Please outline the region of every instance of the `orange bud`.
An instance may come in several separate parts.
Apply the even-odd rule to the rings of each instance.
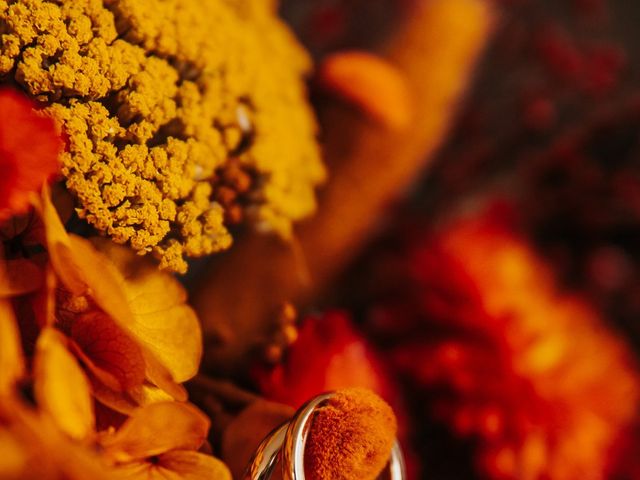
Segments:
[[[405,77],[399,69],[380,57],[369,53],[357,51],[347,51],[334,54],[325,58],[320,67],[319,76],[321,84],[325,88],[338,94],[348,101],[353,103],[374,119],[386,127],[393,130],[400,130],[406,128],[410,123],[412,118],[411,97]]]
[[[313,418],[305,452],[305,472],[309,479],[339,478],[346,480],[371,480],[376,479],[387,463],[396,437],[397,423],[391,407],[370,390],[353,388],[339,391],[327,401],[326,405],[319,407]]]

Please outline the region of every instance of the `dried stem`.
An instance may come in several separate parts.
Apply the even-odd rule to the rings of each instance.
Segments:
[[[294,249],[276,238],[253,236],[236,245],[201,284],[194,297],[194,302],[203,322],[208,341],[205,363],[209,368],[219,371],[238,368],[266,331],[279,305],[288,299],[303,305],[316,292],[327,284],[363,244],[390,204],[401,195],[427,165],[446,134],[459,101],[467,86],[476,61],[490,34],[493,21],[492,11],[484,0],[435,0],[427,2],[416,2],[415,10],[382,54],[406,75],[414,109],[414,120],[405,130],[390,131],[341,104],[327,106],[320,115],[325,135],[325,152],[331,179],[320,194],[320,207],[317,215],[298,227],[296,234],[311,280],[304,282],[300,260]]]

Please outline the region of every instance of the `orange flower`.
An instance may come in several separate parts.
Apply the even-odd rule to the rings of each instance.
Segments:
[[[38,409],[25,404],[17,394],[17,383],[28,378],[27,366],[22,349],[19,325],[10,298],[17,292],[24,293],[24,289],[5,288],[10,285],[16,285],[16,271],[7,271],[6,262],[0,255],[0,282],[4,288],[0,288],[6,296],[0,295],[0,452],[0,478],[21,478],[56,479],[62,477],[77,480],[88,478],[101,480],[109,478],[103,470],[104,466],[92,450],[75,441],[90,439],[93,435],[93,406],[88,382],[73,356],[66,350],[64,336],[52,328],[46,326],[38,340],[34,359],[33,384]],[[13,294],[6,295],[7,290]]]
[[[298,408],[314,396],[327,391],[355,387],[370,389],[389,401],[393,395],[393,391],[383,366],[364,337],[357,332],[346,313],[335,311],[319,316],[312,316],[304,320],[297,339],[287,351],[285,361],[270,369],[257,369],[254,376],[264,397]]]
[[[75,441],[59,430],[51,418],[25,405],[14,398],[0,401],[0,475],[2,479],[19,479],[58,480],[62,478],[73,480],[84,480],[88,478],[98,480],[106,480],[114,478],[108,470],[108,464],[101,459],[93,447]]]
[[[133,411],[131,415],[117,431],[104,432],[100,441],[105,457],[114,467],[118,478],[129,479],[161,480],[173,476],[190,480],[231,480],[231,476],[226,466],[215,458],[195,451],[201,446],[206,438],[209,427],[209,420],[202,412],[188,404],[173,402],[160,402]]]
[[[220,460],[196,451],[206,436],[209,426],[208,420],[200,411],[189,405],[176,402],[159,403],[135,411],[117,431],[113,429],[102,432],[95,440],[82,442],[75,441],[58,428],[54,418],[31,409],[14,399],[4,400],[0,406],[0,478],[39,479],[102,480],[115,479],[160,480],[168,478],[191,480],[232,480],[229,470]],[[67,398],[78,397],[77,393],[66,391]]]
[[[39,410],[34,410],[14,398],[0,397],[0,468],[0,478],[69,478],[73,480],[119,478],[144,480],[170,478],[194,480],[231,480],[229,471],[221,461],[196,451],[203,443],[208,433],[209,421],[205,415],[189,404],[174,402],[163,402],[136,409],[117,430],[112,426],[98,433],[94,431],[95,419],[93,413],[89,385],[74,358],[64,347],[64,336],[49,327],[41,335],[36,361],[40,365],[35,368],[35,389]]]
[[[404,260],[402,273],[397,270],[398,263],[389,262],[392,271],[382,273],[393,291],[385,306],[377,310],[375,319],[379,325],[389,324],[383,338],[394,343],[390,356],[398,371],[428,395],[431,413],[447,423],[458,436],[476,440],[478,465],[483,475],[496,479],[537,479],[572,480],[576,478],[604,478],[610,450],[632,421],[640,398],[637,372],[632,365],[629,349],[580,298],[556,291],[550,274],[522,240],[492,218],[474,218],[459,220],[434,237],[421,240]]]
[[[26,261],[8,261],[4,259],[4,248],[0,242],[0,398],[9,396],[12,392],[16,382],[22,378],[25,372],[25,365],[21,343],[20,333],[14,310],[11,303],[11,297],[32,291],[34,285],[38,289],[38,282],[34,281],[33,272],[37,272],[35,278],[39,278],[39,270],[33,265]]]
[[[52,327],[45,327],[39,336],[34,361],[34,387],[37,410],[25,405],[8,390],[0,391],[0,463],[0,478],[68,478],[76,480],[91,478],[163,479],[167,477],[194,480],[231,480],[229,471],[221,461],[196,451],[205,440],[209,429],[209,420],[202,412],[187,403],[161,402],[135,409],[116,431],[116,424],[108,425],[102,432],[96,432],[91,389],[88,379],[67,347],[68,342],[64,335]],[[17,335],[1,338],[15,353],[18,347],[6,340],[17,340]],[[3,369],[1,385],[7,385],[10,378]],[[0,321],[0,328],[6,328],[6,322]],[[19,360],[19,352],[13,358]]]
[[[200,325],[192,309],[186,305],[186,292],[170,274],[159,271],[151,261],[136,255],[126,248],[103,239],[87,240],[66,232],[46,192],[42,200],[35,203],[45,225],[43,241],[46,245],[53,270],[60,281],[57,292],[58,305],[54,317],[44,322],[59,328],[69,337],[69,347],[85,365],[97,400],[120,412],[128,413],[138,406],[160,400],[186,400],[186,392],[180,384],[196,374],[202,352]]]
[[[199,327],[193,311],[185,305],[186,293],[171,276],[160,272],[140,257],[107,241],[92,243],[66,233],[45,191],[43,201],[33,200],[44,221],[43,240],[54,268],[22,258],[8,261],[0,257],[0,452],[0,478],[70,479],[75,480],[116,478],[145,479],[231,480],[227,467],[217,459],[196,451],[205,440],[209,429],[209,419],[191,404],[172,401],[171,395],[183,400],[186,396],[180,384],[196,373],[201,352]],[[17,393],[19,385],[33,385],[34,404],[27,404]],[[24,358],[21,335],[27,331],[35,345],[25,349],[32,358]],[[27,280],[33,269],[38,272],[38,282],[31,286]],[[129,415],[116,415],[105,404]],[[97,421],[96,412],[109,413]]]
[[[19,94],[9,89],[0,90],[0,152],[0,217],[1,222],[14,215],[25,212],[29,206],[29,195],[40,190],[43,184],[58,171],[59,165],[58,155],[62,152],[62,142],[57,133],[55,125],[52,119],[40,116],[33,111],[31,103]]]

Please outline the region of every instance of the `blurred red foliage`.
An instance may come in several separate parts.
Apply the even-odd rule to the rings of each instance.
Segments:
[[[446,423],[457,436],[476,441],[476,465],[481,475],[496,479],[551,479],[604,478],[623,431],[633,422],[639,397],[637,373],[631,363],[631,351],[580,298],[558,291],[552,276],[526,243],[506,225],[504,211],[491,211],[487,214],[460,219],[435,234],[416,234],[407,245],[381,259],[379,269],[373,280],[379,300],[370,312],[370,324],[397,373],[428,399],[425,408],[432,416]]]

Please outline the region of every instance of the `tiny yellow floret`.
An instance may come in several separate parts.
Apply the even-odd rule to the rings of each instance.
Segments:
[[[141,254],[152,252],[165,268],[183,273],[187,268],[185,258],[201,256],[228,248],[232,241],[227,225],[245,220],[284,235],[291,229],[291,222],[311,214],[315,208],[314,187],[325,178],[316,141],[316,124],[308,103],[303,79],[310,67],[309,58],[278,18],[270,1],[260,0],[0,0],[0,74],[6,83],[17,83],[42,104],[46,113],[60,120],[68,143],[62,162],[67,188],[78,198],[78,215],[118,243],[128,244]]]

